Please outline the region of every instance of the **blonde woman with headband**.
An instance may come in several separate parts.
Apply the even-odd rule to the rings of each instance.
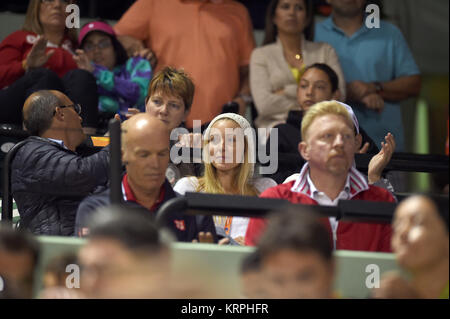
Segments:
[[[266,189],[278,185],[271,178],[254,178],[254,156],[256,152],[255,145],[250,125],[244,117],[234,113],[226,113],[218,116],[213,119],[206,130],[203,137],[203,156],[205,169],[202,177],[186,177],[179,180],[173,190],[183,195],[187,192],[202,192],[216,194],[243,195],[248,196],[257,196]],[[249,219],[243,217],[215,216],[214,220],[217,234],[230,238],[231,243],[243,245]]]

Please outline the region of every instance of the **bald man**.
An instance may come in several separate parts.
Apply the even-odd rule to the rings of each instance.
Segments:
[[[72,236],[74,232],[76,210],[82,199],[91,194],[99,187],[106,187],[108,179],[109,153],[108,147],[91,156],[81,157],[74,150],[86,139],[81,126],[81,106],[75,104],[65,95],[58,91],[41,90],[30,95],[24,104],[23,113],[25,127],[32,135],[18,151],[11,164],[11,182],[12,194],[17,204],[20,216],[20,227],[25,228],[37,235],[53,235]]]
[[[146,209],[150,218],[155,217],[157,211],[163,203],[177,196],[164,176],[169,162],[170,150],[170,133],[165,123],[147,113],[139,113],[122,124],[122,160],[127,170],[122,179],[122,190],[125,204],[129,206],[142,207]],[[172,216],[168,222],[167,226],[174,234],[178,241],[191,241],[198,238],[198,232],[210,232],[215,239],[215,228],[211,217],[196,216],[189,216],[179,213]],[[87,198],[80,204],[77,214],[76,224],[77,234],[82,237],[89,233],[89,221],[98,208],[110,204],[109,189],[102,193]]]

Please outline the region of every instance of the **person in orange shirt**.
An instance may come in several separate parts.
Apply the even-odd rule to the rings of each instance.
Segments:
[[[236,1],[228,0],[211,0],[207,1],[193,0],[167,0],[163,1],[147,0],[138,0],[125,13],[114,27],[119,39],[129,54],[137,54],[149,58],[153,55],[157,57],[156,72],[167,66],[182,68],[191,75],[196,86],[196,90],[191,111],[185,124],[189,128],[193,128],[193,120],[200,120],[203,127],[222,111],[223,105],[231,101],[236,102],[239,106],[239,113],[244,114],[246,105],[251,101],[248,79],[248,67],[251,53],[255,46],[254,41],[251,22],[248,12],[244,6]]]

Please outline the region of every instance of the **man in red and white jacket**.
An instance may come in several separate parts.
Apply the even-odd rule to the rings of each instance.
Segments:
[[[345,106],[335,101],[325,101],[315,105],[307,112],[302,121],[302,134],[303,140],[299,144],[299,152],[307,162],[303,167],[297,180],[268,189],[259,196],[264,197],[286,199],[293,203],[336,206],[339,200],[361,200],[395,202],[394,198],[387,190],[368,184],[364,176],[356,170],[353,165],[355,149],[359,146],[355,137],[353,122]],[[389,224],[373,223],[360,223],[337,221],[334,217],[323,220],[332,235],[334,249],[390,252],[391,228]],[[266,226],[266,219],[252,218],[249,223],[245,240],[246,245],[256,245]]]

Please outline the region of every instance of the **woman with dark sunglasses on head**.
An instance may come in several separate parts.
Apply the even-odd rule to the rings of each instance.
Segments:
[[[15,31],[3,40],[0,45],[0,106],[0,122],[22,126],[22,106],[27,97],[33,92],[44,89],[54,89],[65,93],[76,103],[83,105],[82,114],[83,126],[87,134],[94,134],[96,130],[98,112],[97,108],[98,100],[97,89],[94,77],[89,72],[77,69],[77,65],[73,57],[76,49],[76,29],[66,27],[66,19],[69,14],[65,10],[75,1],[69,0],[31,0],[28,6],[24,24],[22,30]]]

